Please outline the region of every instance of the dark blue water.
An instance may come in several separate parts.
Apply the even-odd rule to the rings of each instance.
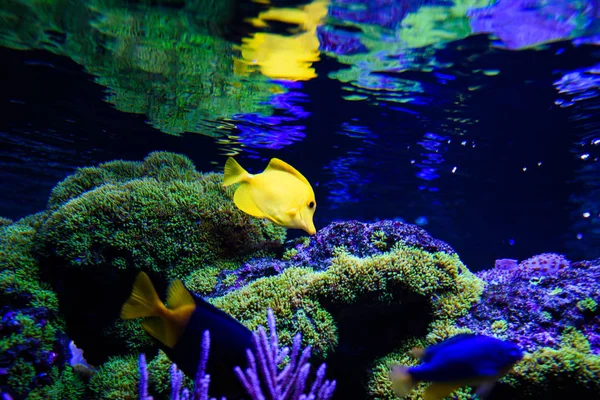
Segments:
[[[202,171],[221,170],[228,153],[237,152],[239,162],[253,172],[261,171],[272,156],[281,158],[298,168],[313,184],[319,205],[314,219],[318,229],[335,220],[358,219],[362,221],[397,219],[418,224],[455,248],[471,271],[491,267],[497,257],[522,259],[541,252],[559,252],[574,260],[600,257],[600,195],[598,191],[600,146],[592,144],[598,134],[598,98],[585,99],[570,107],[560,107],[556,81],[569,72],[588,69],[599,63],[599,48],[591,44],[576,45],[567,39],[532,49],[511,50],[494,47],[495,38],[482,33],[451,42],[434,50],[415,53],[423,59],[434,53],[437,65],[451,65],[424,71],[417,68],[372,70],[368,78],[377,80],[352,86],[334,77],[348,66],[325,52],[314,65],[318,77],[302,82],[284,83],[288,93],[271,102],[277,106],[270,117],[253,114],[235,116],[238,128],[229,128],[232,139],[228,143],[195,132],[172,136],[150,126],[146,115],[123,112],[105,100],[107,92],[86,69],[69,58],[41,50],[25,51],[1,47],[2,109],[0,168],[0,216],[16,219],[44,209],[51,188],[77,168],[115,159],[139,160],[153,150],[167,150],[188,155]],[[238,42],[249,28],[242,23],[244,8],[239,8],[226,38]],[[419,90],[401,92],[396,88],[411,82],[420,84]],[[343,100],[350,94],[366,96],[370,101]],[[480,70],[500,70],[498,75],[482,75]],[[398,102],[398,97],[411,95],[411,101]],[[300,234],[290,230],[290,238]]]

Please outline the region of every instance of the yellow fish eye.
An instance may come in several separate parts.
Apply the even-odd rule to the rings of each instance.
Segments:
[[[308,207],[312,209],[313,208],[315,207],[315,203],[314,201],[310,201],[310,204],[309,202]]]

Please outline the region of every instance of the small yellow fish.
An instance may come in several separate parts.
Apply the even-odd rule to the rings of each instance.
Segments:
[[[281,226],[288,228],[302,229],[310,235],[314,235],[316,231],[313,221],[313,217],[316,207],[315,195],[311,186],[307,179],[293,167],[281,160],[276,158],[271,159],[266,169],[261,173],[253,175],[244,170],[237,161],[230,157],[225,164],[223,186],[241,183],[234,195],[234,201],[237,207],[248,214],[260,218],[266,218]]]

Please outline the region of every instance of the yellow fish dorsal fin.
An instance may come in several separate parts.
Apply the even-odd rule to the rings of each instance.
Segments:
[[[272,158],[264,172],[266,172],[269,170],[276,170],[290,173],[305,183],[310,186],[310,184],[306,178],[297,170],[293,167],[285,162],[281,160],[276,158]]]
[[[133,319],[143,317],[157,316],[160,308],[162,304],[158,296],[150,279],[146,273],[140,272],[135,279],[130,297],[127,300],[122,307],[120,315],[122,319]]]
[[[172,310],[175,310],[182,307],[187,306],[194,306],[195,304],[194,300],[190,293],[179,279],[175,279],[169,286],[168,290],[167,299],[167,307]]]
[[[423,395],[423,400],[441,400],[448,396],[451,393],[462,386],[464,385],[460,382],[450,382],[448,383],[433,383],[427,387]]]
[[[223,185],[224,187],[232,185],[237,183],[244,182],[248,182],[252,176],[252,175],[247,172],[236,160],[229,156],[225,164],[224,171],[224,176]]]
[[[239,186],[234,195],[234,202],[239,209],[248,214],[255,217],[260,218],[269,218],[256,204],[252,198],[249,184],[243,184]]]

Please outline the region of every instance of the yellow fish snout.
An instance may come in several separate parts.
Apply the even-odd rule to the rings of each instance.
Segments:
[[[311,236],[316,234],[316,229],[314,225],[313,218],[314,213],[316,208],[316,204],[314,200],[309,202],[307,206],[301,211],[299,216],[300,218],[300,224],[299,228],[307,232]]]
[[[304,224],[305,225],[302,229],[306,231],[311,236],[316,234],[316,229],[312,220],[311,220]]]

